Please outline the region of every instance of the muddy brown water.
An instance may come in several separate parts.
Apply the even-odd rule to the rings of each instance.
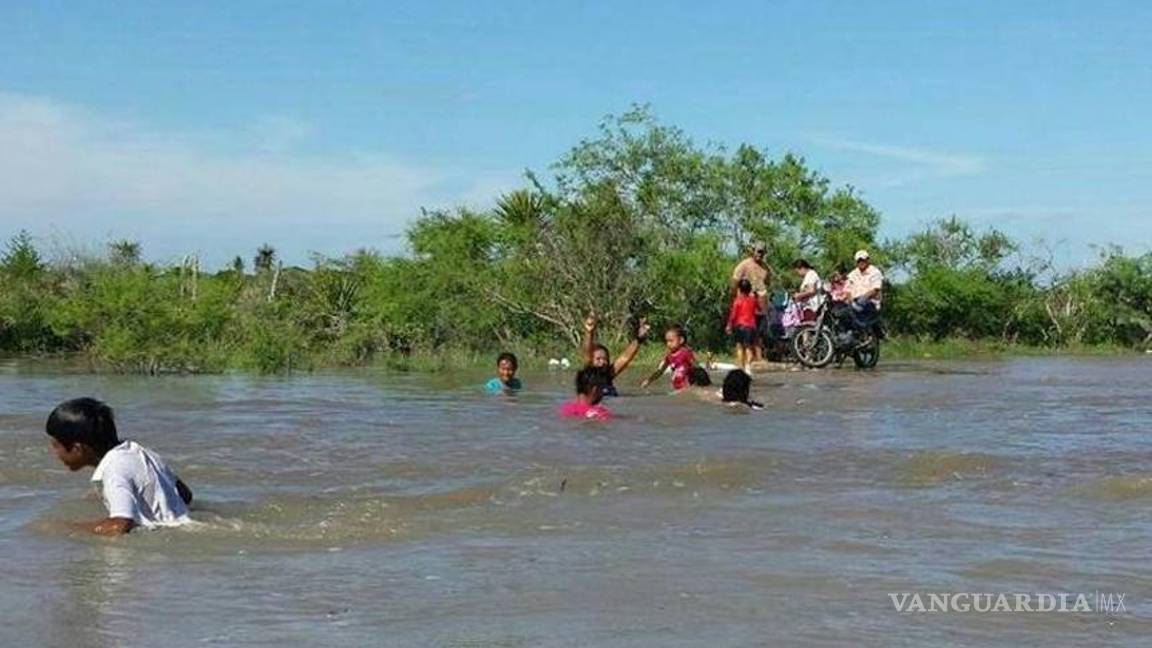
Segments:
[[[484,646],[1006,645],[1141,644],[1152,634],[1152,388],[1152,359],[1040,359],[974,363],[885,363],[876,371],[780,372],[758,377],[755,394],[768,410],[751,413],[634,386],[641,372],[620,381],[624,396],[609,402],[620,418],[605,425],[560,421],[553,410],[568,395],[571,374],[527,371],[527,392],[514,398],[484,396],[484,374],[424,375],[368,370],[268,378],[241,376],[146,378],[84,375],[28,360],[0,364],[0,646],[407,645]],[[57,401],[79,395],[103,397],[117,409],[122,434],[158,450],[196,491],[195,526],[106,540],[71,533],[61,523],[102,514],[85,473],[70,473],[50,455],[42,424]],[[888,594],[901,593],[1125,593],[1122,613],[899,613]]]

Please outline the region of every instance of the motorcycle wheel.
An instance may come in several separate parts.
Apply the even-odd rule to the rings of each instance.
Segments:
[[[876,366],[880,353],[880,348],[879,341],[873,338],[867,345],[853,353],[853,359],[857,368],[862,369],[870,369]]]
[[[806,367],[817,368],[824,367],[830,363],[834,354],[833,342],[830,332],[824,328],[805,327],[795,332],[793,339],[793,350],[800,363]]]

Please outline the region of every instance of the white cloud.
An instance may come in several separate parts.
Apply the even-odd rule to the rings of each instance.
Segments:
[[[471,180],[374,152],[318,156],[293,155],[292,148],[310,133],[309,125],[282,116],[269,117],[227,132],[195,133],[163,132],[44,98],[0,93],[0,229],[23,227],[83,236],[127,236],[143,238],[147,250],[163,253],[200,250],[235,240],[238,248],[267,240],[302,255],[314,249],[337,254],[361,246],[389,247],[389,241],[424,207],[448,207],[462,199],[475,200],[479,190]],[[225,256],[244,251],[238,249],[219,252]]]
[[[986,161],[978,156],[942,152],[913,147],[873,143],[829,136],[817,135],[811,137],[813,143],[830,149],[882,158],[896,163],[888,174],[869,183],[880,187],[893,187],[905,185],[921,180],[976,175],[986,170]]]

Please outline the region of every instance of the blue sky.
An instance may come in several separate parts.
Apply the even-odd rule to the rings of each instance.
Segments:
[[[1120,243],[1133,253],[1152,247],[1152,128],[1145,114],[1152,101],[1152,3],[1143,2],[601,2],[428,2],[413,3],[275,2],[116,3],[72,2],[0,3],[0,237],[25,227],[57,251],[125,237],[141,239],[150,258],[167,259],[195,251],[211,266],[269,241],[291,262],[304,262],[311,251],[337,255],[365,245],[396,252],[405,226],[423,207],[484,206],[501,190],[515,187],[525,168],[540,170],[588,135],[604,115],[647,102],[662,121],[681,127],[698,142],[751,143],[777,153],[796,151],[837,184],[853,183],[884,216],[883,234],[895,237],[953,212],[982,226],[997,226],[1028,242],[1043,238],[1063,266],[1090,261],[1093,244]]]

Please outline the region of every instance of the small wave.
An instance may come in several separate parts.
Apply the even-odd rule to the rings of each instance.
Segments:
[[[894,470],[894,481],[909,486],[929,486],[987,477],[1002,467],[1003,460],[995,456],[981,453],[959,453],[943,451],[926,451],[915,453],[909,458],[898,463]]]
[[[1110,501],[1121,501],[1141,499],[1152,497],[1152,476],[1146,475],[1125,475],[1121,476],[1112,476],[1100,479],[1083,489],[1089,497]]]
[[[613,500],[638,497],[697,498],[703,495],[744,492],[756,485],[767,466],[762,460],[662,465],[643,467],[558,467],[542,468],[496,481],[437,491],[398,494],[358,488],[310,494],[272,494],[253,501],[198,501],[191,514],[196,523],[162,532],[133,534],[133,542],[141,546],[186,546],[190,552],[211,552],[337,549],[349,546],[411,540],[427,536],[467,532],[483,529],[518,534],[580,527],[577,521],[567,527],[555,520],[568,520],[574,501],[595,507],[609,505]],[[60,524],[61,520],[90,518],[97,501],[63,501],[29,527],[48,534],[73,533]]]

